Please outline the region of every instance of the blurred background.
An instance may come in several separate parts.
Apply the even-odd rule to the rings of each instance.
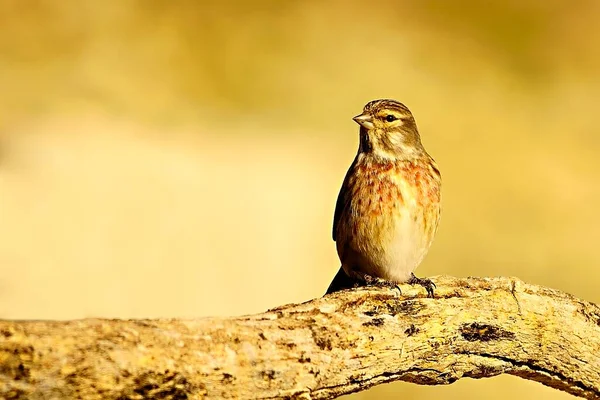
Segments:
[[[598,303],[600,215],[600,134],[596,125],[600,100],[600,2],[433,0],[377,1],[191,1],[36,1],[2,0],[0,8],[0,317],[59,319],[90,317],[188,317],[251,314],[282,304],[305,301],[323,294],[339,265],[331,235],[332,216],[339,187],[358,146],[358,127],[351,119],[371,99],[390,97],[406,103],[415,115],[426,148],[439,163],[444,179],[444,212],[438,237],[417,275],[516,276],[529,282],[553,287]],[[565,399],[569,397],[532,382],[504,376],[478,381],[465,379],[446,387],[426,387],[402,383],[381,386],[347,398],[491,399],[526,398]]]

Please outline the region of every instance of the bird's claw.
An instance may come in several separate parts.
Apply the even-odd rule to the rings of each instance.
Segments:
[[[434,282],[429,279],[425,278],[417,278],[415,275],[411,273],[411,277],[408,282],[409,284],[413,285],[417,284],[422,286],[426,289],[428,298],[429,297],[434,298],[434,288],[437,288]]]
[[[401,294],[401,290],[398,284],[392,281],[386,280],[378,277],[374,277],[370,275],[365,274],[363,277],[363,280],[366,286],[372,286],[388,288],[397,289]]]

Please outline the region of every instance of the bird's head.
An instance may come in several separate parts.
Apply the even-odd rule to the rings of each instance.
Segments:
[[[360,152],[370,153],[383,158],[391,158],[395,159],[410,158],[421,155],[424,151],[414,118],[406,106],[395,100],[384,99],[372,101],[366,104],[361,114],[352,119],[360,125]]]

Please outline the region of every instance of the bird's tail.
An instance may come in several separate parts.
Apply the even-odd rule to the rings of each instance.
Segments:
[[[354,285],[355,281],[351,278],[344,272],[343,268],[340,267],[339,271],[338,271],[330,285],[325,294],[332,293],[341,290],[352,288]]]

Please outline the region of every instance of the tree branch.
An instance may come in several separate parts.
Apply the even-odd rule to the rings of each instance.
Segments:
[[[122,399],[165,398],[285,398],[326,399],[365,389],[377,384],[399,380],[421,384],[449,384],[463,377],[482,378],[508,373],[589,399],[600,399],[600,307],[555,290],[524,283],[514,278],[467,278],[436,277],[436,299],[426,298],[423,288],[403,285],[401,295],[395,290],[369,288],[340,292],[301,304],[286,305],[258,315],[230,318],[208,318],[193,320],[105,320],[93,319],[70,321],[0,321],[0,397],[36,399],[49,398]]]

